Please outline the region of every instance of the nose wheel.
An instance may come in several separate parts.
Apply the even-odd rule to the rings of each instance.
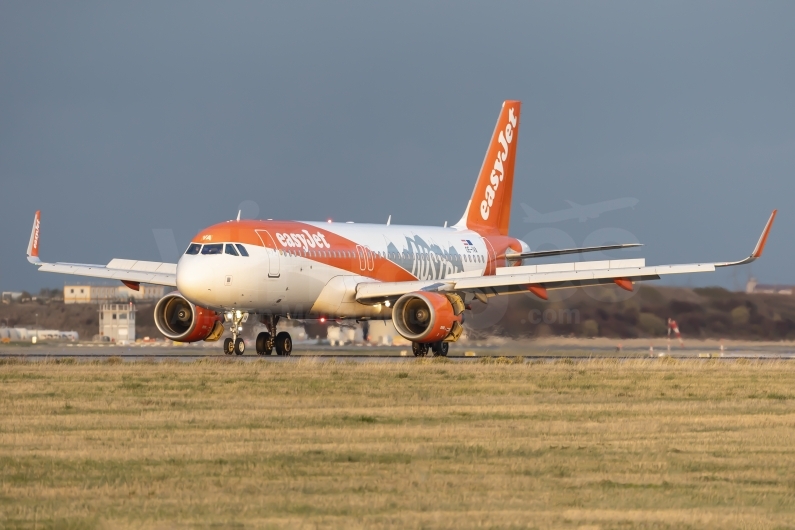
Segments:
[[[246,348],[244,339],[238,337],[237,339],[229,338],[225,339],[224,344],[224,353],[227,355],[243,355]]]
[[[230,330],[233,336],[224,340],[224,355],[243,355],[246,348],[245,341],[238,334],[243,331],[242,325],[248,318],[248,313],[237,311],[225,313],[226,319],[230,324]]]

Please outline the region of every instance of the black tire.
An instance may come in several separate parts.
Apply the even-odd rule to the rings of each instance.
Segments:
[[[433,343],[432,348],[434,356],[442,356],[447,357],[449,349],[449,342],[440,341],[440,342]]]
[[[241,338],[237,338],[235,342],[234,349],[234,353],[239,356],[239,355],[243,355],[245,351],[245,343],[243,339]]]
[[[226,338],[224,341],[223,348],[225,356],[226,355],[232,355],[234,352],[234,343],[232,339],[233,338]]]
[[[412,345],[412,351],[416,357],[425,357],[428,352],[428,344],[413,342]]]
[[[279,332],[276,336],[274,345],[278,356],[287,356],[291,355],[293,347],[292,340],[290,334],[286,332]]]
[[[273,340],[269,332],[262,332],[257,335],[256,342],[256,351],[258,355],[271,355],[273,347]]]

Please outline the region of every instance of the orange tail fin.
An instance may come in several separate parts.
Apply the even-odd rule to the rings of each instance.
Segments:
[[[482,234],[494,234],[507,235],[509,230],[514,170],[520,118],[521,102],[508,100],[504,102],[469,204],[463,217],[456,226],[470,229]]]

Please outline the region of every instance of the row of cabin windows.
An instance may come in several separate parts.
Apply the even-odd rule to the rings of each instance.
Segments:
[[[192,255],[196,255],[200,253],[203,255],[216,255],[225,254],[235,256],[249,257],[249,254],[244,245],[238,243],[236,244],[225,244],[221,243],[201,245],[202,244],[192,243],[184,253]]]
[[[203,255],[215,255],[226,254],[236,256],[249,256],[248,252],[242,244],[228,244],[219,243],[202,245],[193,242],[187,249],[186,254],[196,255],[200,253]],[[353,251],[312,251],[280,250],[279,253],[283,255],[294,256],[321,257],[344,258],[357,258],[357,253]],[[392,260],[403,259],[411,259],[412,255],[407,253],[389,253],[380,251],[375,253],[380,257]],[[481,254],[473,255],[454,256],[460,261],[484,263],[485,259]],[[417,258],[422,261],[431,261],[431,254],[416,254]]]
[[[358,253],[351,251],[308,251],[286,250],[280,250],[279,253],[283,255],[290,256],[322,257],[339,258],[356,258]],[[391,260],[406,259],[411,259],[412,255],[405,253],[388,253],[379,251],[374,253],[380,257]],[[486,259],[481,255],[464,255],[454,257],[461,261],[472,262],[484,263]],[[416,258],[422,261],[432,261],[431,254],[417,254]]]

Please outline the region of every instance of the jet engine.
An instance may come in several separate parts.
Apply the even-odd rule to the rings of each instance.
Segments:
[[[218,340],[224,330],[221,315],[213,311],[194,305],[178,292],[172,292],[160,299],[154,308],[154,315],[156,326],[163,335],[172,340],[181,342],[212,341]]]
[[[446,294],[419,291],[405,294],[396,301],[393,308],[392,316],[395,327],[399,334],[408,340],[418,343],[432,343],[442,341],[452,342],[457,340],[463,331],[461,314],[464,310],[464,303],[458,295],[452,293]]]

